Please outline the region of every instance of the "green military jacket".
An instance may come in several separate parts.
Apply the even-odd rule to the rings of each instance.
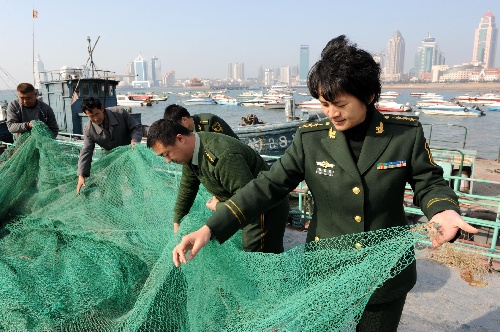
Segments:
[[[198,132],[202,131],[209,132],[221,133],[238,139],[238,136],[234,132],[230,126],[222,119],[215,114],[207,113],[200,113],[192,116],[195,126],[195,131]]]
[[[218,209],[206,222],[215,238],[222,243],[230,237],[249,220],[282,199],[304,179],[314,198],[314,209],[307,236],[307,241],[375,230],[407,224],[403,203],[406,182],[410,184],[415,194],[414,202],[430,220],[435,213],[450,209],[459,212],[457,197],[442,176],[442,170],[433,160],[418,118],[400,115],[383,115],[375,109],[371,109],[374,113],[367,132],[357,165],[352,158],[345,135],[326,120],[320,123],[310,123],[299,128],[292,144],[268,172],[263,172]],[[402,295],[412,288],[416,280],[416,270],[414,264],[401,275],[389,281],[384,296]],[[362,237],[351,244],[355,247],[362,246]]]
[[[181,180],[176,203],[174,209],[174,223],[179,223],[184,216],[188,214],[196,196],[199,188],[200,183],[213,195],[222,203],[234,195],[236,191],[242,188],[249,182],[255,178],[261,171],[270,169],[260,155],[247,145],[231,137],[208,132],[198,132],[200,139],[200,145],[198,157],[198,168],[193,167],[191,164],[183,166]],[[216,207],[219,208],[221,203]]]

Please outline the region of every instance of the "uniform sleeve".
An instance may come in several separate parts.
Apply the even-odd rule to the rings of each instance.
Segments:
[[[240,190],[232,197],[220,205],[211,217],[207,220],[206,224],[210,229],[213,235],[220,244],[224,242],[240,229],[256,218],[260,214],[268,210],[283,200],[304,178],[304,153],[302,145],[301,133],[297,133],[292,144],[281,158],[274,163],[270,170],[261,172],[257,178],[251,181]]]
[[[59,129],[55,115],[51,107],[49,106],[47,110],[47,125],[53,134],[54,138],[56,138],[58,134],[59,130]]]
[[[142,138],[142,125],[136,121],[128,111],[124,111],[123,114],[125,116],[125,120],[129,131],[131,134],[131,140],[137,143],[137,142],[141,142]]]
[[[224,188],[225,190],[234,195],[236,191],[244,187],[248,183],[254,179],[254,175],[250,169],[246,160],[241,154],[228,154],[219,160],[215,169],[215,174],[218,181]]]
[[[20,109],[18,108],[14,102],[10,102],[7,108],[7,120],[6,122],[9,132],[14,133],[23,133],[29,131],[28,122],[22,122],[21,113]]]
[[[89,177],[90,173],[92,158],[95,146],[95,142],[90,138],[89,131],[90,129],[88,125],[90,122],[84,126],[84,141],[83,146],[80,152],[80,156],[78,162],[78,169],[77,174],[85,177]]]
[[[180,184],[176,201],[174,209],[174,223],[180,223],[182,218],[189,213],[198,192],[200,182],[194,173],[190,170],[188,166],[184,165],[182,169],[182,174]]]
[[[455,193],[449,186],[447,182],[443,177],[443,173],[442,168],[435,163],[428,145],[425,139],[422,127],[419,124],[414,144],[412,158],[412,178],[409,182],[414,191],[414,204],[420,207],[422,211],[429,220],[437,213],[446,210],[453,210],[460,213],[457,197]]]

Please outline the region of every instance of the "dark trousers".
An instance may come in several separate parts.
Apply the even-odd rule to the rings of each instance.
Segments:
[[[288,218],[290,207],[288,197],[263,214],[260,215],[258,219],[253,221],[242,229],[242,243],[244,251],[252,252],[281,253],[284,251],[283,242],[283,238]]]
[[[371,304],[366,306],[361,319],[356,328],[356,332],[392,332],[396,332],[400,321],[407,294],[391,302],[378,304]]]

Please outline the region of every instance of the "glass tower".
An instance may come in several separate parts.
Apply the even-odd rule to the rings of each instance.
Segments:
[[[307,78],[309,70],[309,45],[300,45],[300,67],[299,71],[300,83],[302,84],[306,84],[307,82]]]
[[[472,62],[481,62],[484,68],[493,68],[495,63],[495,55],[498,36],[498,31],[496,27],[495,18],[489,10],[481,19],[478,27],[475,31],[475,35],[473,53]]]

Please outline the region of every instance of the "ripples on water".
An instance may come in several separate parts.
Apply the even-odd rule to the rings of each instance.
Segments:
[[[425,124],[448,124],[461,125],[467,127],[467,136],[465,149],[476,150],[478,157],[495,160],[499,157],[500,139],[500,112],[491,112],[482,107],[487,116],[475,117],[443,116],[426,115],[420,112],[420,121]],[[241,118],[251,113],[256,114],[258,118],[269,123],[274,123],[285,121],[284,110],[265,110],[258,107],[211,105],[191,105],[186,107],[191,114],[202,113],[213,113],[218,115],[231,125],[238,126],[241,122]],[[183,105],[182,101],[190,98],[177,96],[176,93],[185,90],[161,88],[153,91],[157,93],[170,91],[175,93],[169,94],[169,99],[149,107],[134,108],[133,112],[141,113],[142,123],[148,125],[162,117],[165,107],[170,104],[177,103]],[[410,96],[410,92],[425,92],[417,89],[389,89],[401,93],[395,101],[399,103],[409,103],[414,106],[418,98]],[[454,141],[462,141],[462,136],[457,134],[456,130],[451,127],[440,127],[439,131],[434,131],[432,138],[439,136]],[[444,90],[428,91],[433,92],[444,96],[444,100],[450,100],[456,96],[467,93],[472,94],[485,93],[489,91]],[[306,88],[295,91],[294,98],[295,102],[309,100],[311,96],[299,96],[297,92],[307,92]],[[0,91],[0,100],[11,100],[16,97],[12,92]],[[153,89],[142,90],[138,89],[121,89],[116,92],[124,95],[127,91],[139,92],[147,92]],[[224,94],[235,97],[244,91],[241,90],[231,90]],[[461,144],[448,143],[454,147],[460,148]],[[414,115],[413,111],[409,112],[405,115]]]

